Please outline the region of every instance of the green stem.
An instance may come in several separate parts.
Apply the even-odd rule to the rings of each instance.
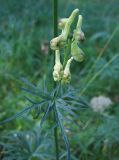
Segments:
[[[57,125],[54,129],[54,136],[55,142],[56,156],[56,160],[59,160],[59,153],[58,140],[58,130]],[[57,121],[55,111],[54,112],[54,121],[56,122]]]
[[[58,34],[58,0],[53,0],[53,22],[54,32],[54,36],[55,38]],[[58,139],[58,129],[59,128],[55,127],[54,132],[55,145],[56,151],[56,160],[59,160],[59,154]],[[58,121],[57,120],[56,115],[54,110],[54,122]],[[56,83],[54,81],[54,89],[56,87]],[[55,61],[55,55],[54,57],[54,63]]]
[[[58,34],[58,0],[53,0],[53,13],[54,23],[53,21],[54,25],[54,36],[55,38]]]
[[[71,39],[68,39],[68,44],[66,48],[66,50],[64,56],[64,61],[63,66],[64,68],[67,62],[68,58],[71,48]]]

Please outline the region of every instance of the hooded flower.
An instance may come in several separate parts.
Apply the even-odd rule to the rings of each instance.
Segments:
[[[76,43],[75,39],[71,45],[71,54],[75,61],[80,62],[82,62],[84,59],[84,53],[78,46],[77,41]]]
[[[78,41],[82,41],[85,40],[85,36],[83,32],[82,31],[81,26],[82,28],[82,15],[79,15],[77,25],[75,30],[74,31],[73,37],[78,43]]]
[[[55,53],[55,62],[53,74],[54,81],[60,81],[62,77],[63,71],[63,67],[60,61],[60,54],[59,50],[56,50]]]
[[[58,27],[59,29],[63,30],[68,20],[68,18],[63,18],[59,20]]]
[[[74,19],[76,16],[79,10],[77,9],[75,9],[71,14],[69,18],[67,18],[62,21],[61,21],[59,26],[60,26],[61,29],[62,27],[62,32],[60,36],[59,34],[59,36],[52,39],[50,43],[51,49],[53,50],[57,50],[57,49],[65,47],[66,43],[67,43],[67,39],[70,32],[71,24],[73,23]]]
[[[73,57],[72,57],[68,60],[63,73],[62,83],[69,83],[71,79],[70,66],[73,59]]]

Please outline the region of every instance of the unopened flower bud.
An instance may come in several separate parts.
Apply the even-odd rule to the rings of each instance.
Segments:
[[[75,30],[74,31],[74,39],[77,41],[84,41],[85,40],[85,36],[83,32],[82,31],[81,26],[82,28],[82,15],[79,15],[77,25]]]
[[[62,81],[62,83],[69,83],[71,79],[70,66],[73,59],[73,57],[71,57],[67,62],[67,63],[64,70]]]
[[[68,18],[63,18],[59,20],[58,27],[59,29],[63,30],[67,22]]]
[[[55,62],[53,74],[54,81],[60,81],[62,77],[63,71],[63,67],[60,61],[60,55],[59,50],[56,50],[55,53]]]
[[[79,62],[82,62],[84,59],[84,51],[83,53],[82,49],[79,48],[77,42],[78,41],[73,41],[73,43],[71,45],[71,54],[74,59],[75,60]]]

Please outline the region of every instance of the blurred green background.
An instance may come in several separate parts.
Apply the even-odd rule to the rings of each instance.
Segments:
[[[103,113],[95,112],[90,109],[83,111],[79,111],[79,117],[78,121],[82,127],[79,129],[74,126],[74,133],[69,134],[72,154],[72,160],[119,160],[119,103],[119,39],[119,1],[117,0],[71,0],[63,1],[65,0],[59,0],[58,12],[59,18],[68,17],[73,9],[78,8],[83,17],[83,25],[82,30],[84,31],[86,38],[85,42],[81,44],[81,48],[85,51],[85,61],[81,64],[74,62],[71,68],[72,76],[71,85],[79,91],[86,100],[90,103],[90,100],[94,97],[102,95],[110,98],[113,103],[107,111]],[[13,0],[0,0],[0,87],[1,85],[0,94],[0,121],[16,113],[26,106],[27,102],[24,97],[24,93],[21,89],[22,85],[21,78],[26,78],[35,85],[43,84],[44,78],[49,86],[52,81],[52,72],[53,54],[50,49],[49,44],[50,41],[53,37],[53,7],[52,0],[19,0],[21,1]],[[22,119],[18,119],[11,122],[0,127],[0,137],[12,131],[27,131],[37,127],[39,120],[34,120],[30,115],[25,117]],[[1,149],[0,155],[1,160],[4,156]],[[1,142],[5,142],[1,138]],[[13,156],[10,160],[14,160]],[[49,160],[53,160],[53,158],[49,158]],[[6,159],[10,159],[8,156]],[[116,55],[117,57],[113,60]]]

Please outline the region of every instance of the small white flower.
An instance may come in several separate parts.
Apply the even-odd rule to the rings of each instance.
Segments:
[[[17,133],[14,133],[13,136],[16,137],[17,137]]]
[[[107,97],[103,96],[98,96],[100,97],[93,97],[90,102],[91,106],[91,108],[92,108],[94,112],[100,112],[101,113],[105,111],[105,109],[108,109],[112,103],[111,99]]]

